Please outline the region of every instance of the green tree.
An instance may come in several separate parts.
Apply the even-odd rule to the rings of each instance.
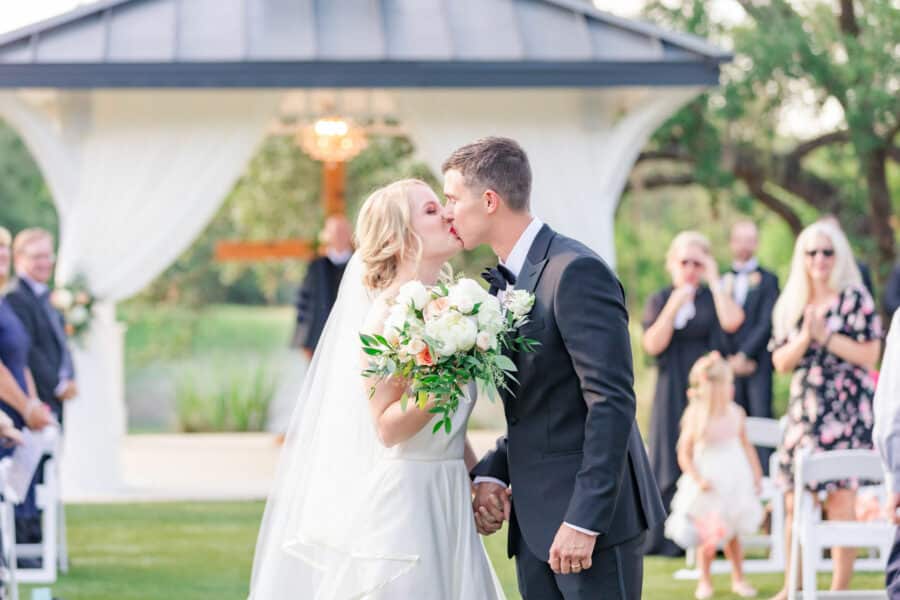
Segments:
[[[39,169],[25,145],[15,131],[0,120],[0,225],[15,233],[27,227],[41,227],[56,233],[58,225],[56,213],[52,198]]]
[[[747,212],[757,202],[776,214],[795,232],[823,212],[838,215],[855,246],[874,266],[880,280],[896,257],[892,218],[899,204],[891,198],[891,172],[900,156],[894,140],[900,126],[900,62],[896,45],[900,35],[900,12],[887,0],[796,3],[785,0],[738,0],[748,16],[738,25],[719,24],[710,17],[705,0],[653,1],[645,9],[648,17],[666,26],[711,38],[734,49],[734,62],[724,67],[722,86],[701,96],[671,118],[655,135],[638,162],[656,165],[639,185],[645,188],[699,184],[708,191],[714,202],[727,201]],[[816,107],[837,106],[843,115],[840,125],[806,140],[779,133],[779,126],[799,101]]]

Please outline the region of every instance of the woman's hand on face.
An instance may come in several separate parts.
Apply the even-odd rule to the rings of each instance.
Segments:
[[[720,274],[718,265],[714,257],[710,255],[707,255],[704,260],[704,266],[703,277],[706,282],[712,287],[718,284]]]

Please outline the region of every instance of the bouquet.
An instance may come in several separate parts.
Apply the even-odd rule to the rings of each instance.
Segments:
[[[92,310],[95,299],[89,292],[84,278],[79,276],[67,287],[58,287],[53,290],[50,297],[51,305],[62,313],[64,319],[66,334],[77,341],[89,328],[93,314]]]
[[[533,351],[536,341],[518,335],[517,330],[526,323],[534,302],[534,295],[524,290],[507,291],[503,304],[472,279],[462,278],[427,286],[418,281],[411,281],[401,287],[385,322],[383,335],[360,334],[363,351],[371,358],[363,375],[381,381],[397,376],[407,380],[408,386],[401,400],[404,411],[410,399],[423,409],[431,402],[430,412],[441,416],[434,425],[433,434],[443,428],[449,434],[452,428],[451,419],[464,395],[462,387],[474,380],[479,391],[495,402],[499,387],[511,391],[506,381],[515,381],[516,366],[504,351]]]

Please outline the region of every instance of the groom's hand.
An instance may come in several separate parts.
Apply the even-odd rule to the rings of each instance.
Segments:
[[[561,574],[579,573],[591,568],[596,537],[578,531],[567,525],[563,524],[559,529],[550,548],[550,557],[549,564],[554,573]]]
[[[511,490],[507,487],[491,482],[480,482],[475,486],[475,492],[473,500],[473,508],[477,531],[483,535],[490,535],[501,529],[504,520],[510,519],[511,505],[510,501]]]

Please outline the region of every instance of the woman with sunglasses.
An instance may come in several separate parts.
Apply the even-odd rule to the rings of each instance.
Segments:
[[[667,510],[675,491],[676,483],[681,474],[677,459],[677,443],[681,418],[687,403],[688,378],[692,366],[700,357],[713,350],[725,351],[723,330],[731,334],[739,328],[744,318],[743,311],[720,286],[718,266],[711,254],[709,240],[699,232],[685,231],[674,237],[667,254],[667,267],[673,283],[649,298],[644,311],[642,346],[647,354],[656,358],[658,372],[649,433],[650,461]],[[647,553],[668,556],[683,556],[684,550],[664,537],[662,525],[648,533]]]
[[[819,222],[803,230],[796,241],[790,275],[773,311],[773,364],[780,373],[792,372],[786,430],[781,446],[778,450],[779,468],[776,479],[786,492],[786,557],[790,547],[794,455],[797,448],[808,448],[815,452],[842,449],[873,449],[873,398],[875,385],[870,373],[880,357],[882,326],[871,295],[865,287],[848,242],[841,230],[832,224]],[[820,481],[815,490],[825,495],[824,510],[828,519],[855,520],[856,481]],[[855,556],[855,548],[832,548],[834,564],[831,590],[848,590]],[[786,588],[775,598],[787,598]]]

